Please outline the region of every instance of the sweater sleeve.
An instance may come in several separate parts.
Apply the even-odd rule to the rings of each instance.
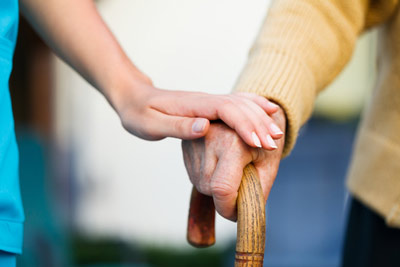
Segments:
[[[387,19],[393,12],[399,0],[353,0],[276,0],[272,4],[255,42],[250,52],[247,63],[239,78],[234,90],[257,93],[277,103],[284,109],[287,119],[287,127],[284,156],[289,154],[295,143],[299,129],[311,115],[316,95],[324,88],[339,74],[351,57],[357,38],[363,30]]]

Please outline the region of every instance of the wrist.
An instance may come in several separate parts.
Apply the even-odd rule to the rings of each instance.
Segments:
[[[106,98],[113,108],[119,113],[120,113],[124,106],[126,102],[132,102],[140,94],[141,90],[145,87],[152,86],[152,82],[150,78],[140,71],[128,60],[128,61],[120,67],[116,68],[112,74],[110,80],[104,88],[103,93]]]

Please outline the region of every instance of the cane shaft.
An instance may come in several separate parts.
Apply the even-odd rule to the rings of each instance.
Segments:
[[[237,202],[238,215],[237,220],[237,236],[235,262],[236,267],[252,266],[254,267],[263,266],[263,262],[265,246],[265,203],[261,186],[255,167],[249,163],[243,171],[243,176],[239,190]]]
[[[259,267],[263,266],[263,262],[265,246],[265,203],[261,186],[255,167],[251,163],[244,168],[241,184],[238,192],[237,207],[237,236],[235,262],[235,267]],[[206,247],[215,243],[215,208],[211,197],[203,195],[193,188],[191,199],[188,224],[187,238],[190,244],[197,247]]]

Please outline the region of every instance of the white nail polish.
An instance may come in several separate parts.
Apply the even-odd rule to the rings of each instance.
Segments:
[[[280,107],[276,104],[270,101],[268,101],[268,105],[269,104],[271,108],[277,108]]]
[[[252,132],[252,138],[255,146],[259,147],[260,148],[262,147],[261,144],[260,140],[256,133],[254,132]]]
[[[276,143],[275,142],[270,135],[267,135],[266,140],[267,138],[267,142],[272,148],[276,149],[277,147]]]
[[[270,126],[270,128],[273,133],[274,134],[279,135],[284,133],[281,131],[281,130],[276,124],[272,123]]]

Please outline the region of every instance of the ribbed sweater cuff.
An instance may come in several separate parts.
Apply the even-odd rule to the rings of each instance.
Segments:
[[[294,145],[301,125],[307,120],[311,113],[315,97],[315,83],[313,77],[306,67],[301,61],[286,53],[278,52],[267,52],[261,50],[257,51],[253,51],[235,87],[234,91],[251,92],[265,97],[275,102],[281,106],[286,113],[287,123],[285,146],[283,153],[283,157],[288,156]]]

